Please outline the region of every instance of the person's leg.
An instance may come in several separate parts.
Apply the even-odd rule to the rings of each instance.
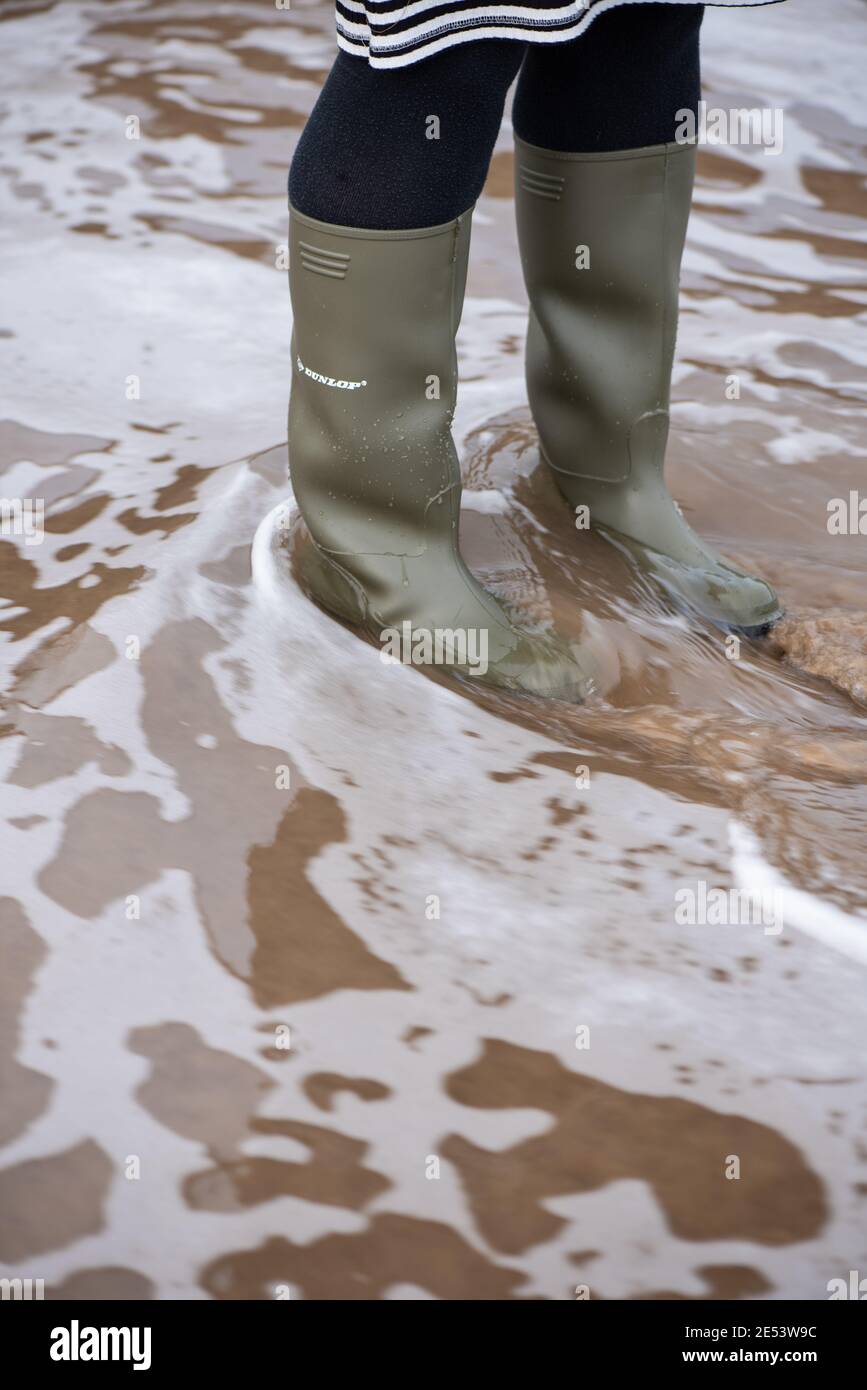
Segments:
[[[629,4],[599,16],[579,39],[563,45],[528,46],[514,101],[512,116],[515,133],[525,142],[549,150],[572,152],[604,152],[652,146],[676,140],[678,113],[687,108],[696,113],[700,96],[700,34],[704,4]]]
[[[298,143],[289,175],[289,201],[296,210],[321,221],[357,228],[406,229],[439,225],[467,211],[480,196],[502,118],[506,94],[520,67],[524,44],[509,40],[487,40],[465,44],[404,68],[384,71],[372,69],[365,59],[340,52]]]
[[[527,53],[512,114],[516,138],[516,208],[523,269],[531,303],[527,350],[528,391],[544,456],[570,505],[587,508],[590,524],[625,546],[677,604],[727,628],[758,635],[781,615],[776,595],[767,584],[727,564],[691,530],[665,486],[663,465],[668,432],[670,385],[677,324],[679,272],[692,196],[696,152],[684,113],[696,112],[699,95],[699,34],[702,5],[630,4],[599,16],[577,42]]]
[[[340,54],[301,140],[290,174],[290,285],[293,309],[293,373],[289,415],[289,460],[294,493],[313,545],[299,545],[297,570],[306,588],[324,608],[366,629],[393,656],[395,639],[405,660],[408,628],[413,663],[450,666],[508,688],[581,699],[588,679],[564,643],[516,630],[494,598],[471,576],[457,545],[462,478],[450,430],[457,389],[455,342],[467,270],[471,210],[484,182],[507,91],[522,57],[522,45],[511,41],[478,41],[393,72],[370,70],[364,60]]]

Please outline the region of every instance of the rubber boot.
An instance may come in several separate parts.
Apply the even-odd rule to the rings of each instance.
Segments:
[[[727,563],[692,531],[665,485],[664,460],[669,424],[670,383],[677,326],[679,274],[694,181],[695,145],[678,143],[600,154],[574,154],[546,151],[516,139],[516,212],[522,263],[531,306],[526,356],[528,392],[543,455],[571,506],[588,506],[590,524],[624,547],[677,603],[725,629],[760,636],[782,613],[771,586]]]
[[[455,336],[462,308],[468,258],[470,213],[442,226],[410,231],[355,230],[321,223],[290,210],[290,285],[294,317],[292,382],[289,413],[289,462],[295,498],[314,543],[301,563],[301,583],[324,608],[368,632],[387,655],[411,664],[436,665],[510,689],[580,700],[593,691],[593,670],[582,668],[571,647],[554,636],[521,632],[469,571],[459,551],[460,469],[451,433],[457,383]]]

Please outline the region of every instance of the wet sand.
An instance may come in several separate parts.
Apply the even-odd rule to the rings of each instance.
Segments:
[[[470,565],[510,605],[573,636],[590,629],[614,655],[610,687],[585,708],[508,697],[380,662],[376,649],[311,606],[292,578],[298,529],[285,472],[290,320],[285,271],[285,166],[334,53],[329,6],[210,6],[202,0],[74,4],[16,2],[2,11],[3,115],[0,465],[3,495],[46,499],[44,542],[0,536],[2,659],[0,1275],[45,1279],[49,1297],[498,1299],[827,1298],[827,1281],[867,1268],[864,991],[867,968],[867,540],[828,532],[828,502],[865,486],[867,132],[858,124],[867,11],[858,0],[827,0],[819,30],[809,0],[705,19],[705,97],[713,106],[785,108],[784,152],[727,146],[703,150],[684,271],[668,475],[687,516],[721,551],[776,584],[788,614],[771,638],[730,651],[722,635],[675,616],[614,548],[581,534],[539,463],[521,375],[526,308],[515,247],[508,120],[475,218],[456,431],[466,486],[461,542]],[[701,885],[774,898],[783,927],[680,923],[675,894]]]

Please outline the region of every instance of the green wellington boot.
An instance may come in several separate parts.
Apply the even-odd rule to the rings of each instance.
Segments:
[[[528,392],[543,455],[571,506],[587,505],[590,523],[624,546],[679,605],[724,628],[760,636],[782,613],[771,586],[727,563],[692,532],[664,481],[664,458],[669,426],[670,382],[677,326],[679,275],[695,172],[695,144],[672,144],[601,154],[569,154],[543,150],[516,139],[516,213],[523,269],[531,306],[527,346]]]
[[[290,285],[294,317],[292,386],[289,413],[289,460],[296,501],[313,541],[299,561],[302,585],[327,610],[365,629],[390,657],[418,665],[440,665],[509,689],[580,701],[595,689],[593,667],[580,652],[554,636],[529,634],[514,627],[497,601],[473,577],[459,553],[460,468],[450,430],[457,390],[455,336],[462,308],[469,248],[470,214],[434,228],[406,231],[354,230],[318,222],[290,211]]]

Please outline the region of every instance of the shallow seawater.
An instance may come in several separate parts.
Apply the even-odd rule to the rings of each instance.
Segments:
[[[668,475],[687,516],[721,551],[774,582],[789,614],[772,639],[731,650],[722,634],[687,623],[599,536],[581,534],[539,463],[520,356],[526,317],[512,219],[508,120],[475,218],[456,433],[466,486],[461,544],[478,576],[533,621],[604,640],[616,664],[605,695],[584,707],[511,697],[382,662],[372,646],[313,607],[294,582],[288,538],[298,529],[285,469],[290,320],[284,261],[286,163],[333,55],[330,7],[93,0],[89,5],[14,2],[2,12],[1,493],[46,499],[44,542],[0,536],[3,814],[0,1272],[45,1279],[52,1296],[144,1298],[325,1298],[570,1298],[585,1284],[594,1298],[815,1298],[867,1258],[864,996],[867,948],[867,541],[828,533],[828,502],[865,486],[867,130],[858,124],[866,11],[860,0],[826,0],[819,32],[809,1],[706,17],[705,96],[715,107],[784,107],[785,149],[704,149],[685,263]],[[742,926],[679,921],[678,893],[757,893],[770,914]]]

